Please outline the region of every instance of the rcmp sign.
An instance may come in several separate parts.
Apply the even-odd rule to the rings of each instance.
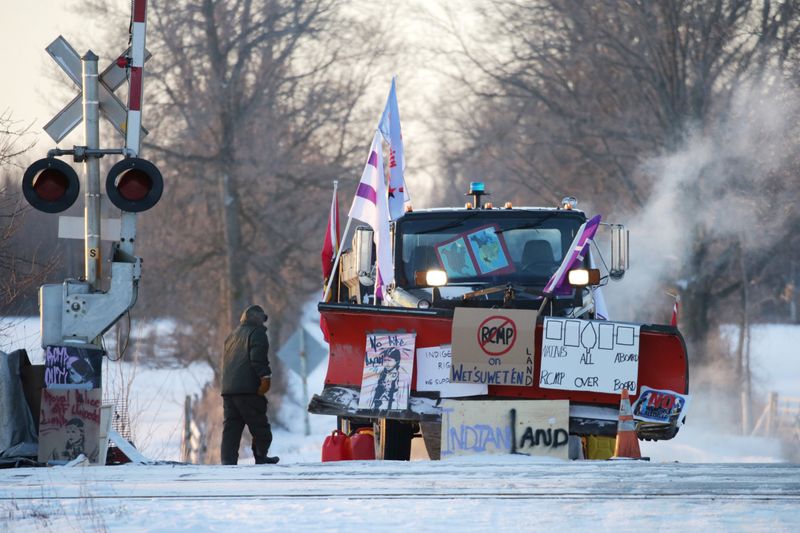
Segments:
[[[508,310],[456,308],[454,316],[452,334],[452,367],[451,382],[456,383],[479,383],[497,385],[533,386],[534,374],[534,337],[537,312],[529,310]]]

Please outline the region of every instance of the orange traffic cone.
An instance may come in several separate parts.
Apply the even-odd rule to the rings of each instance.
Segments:
[[[623,388],[621,398],[620,409],[617,433],[614,454],[612,459],[642,459],[630,402],[628,390]]]

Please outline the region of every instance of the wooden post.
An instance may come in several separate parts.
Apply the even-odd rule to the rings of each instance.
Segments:
[[[184,409],[184,429],[182,441],[182,450],[181,452],[182,462],[186,463],[190,462],[191,454],[191,399],[190,395],[186,395]]]
[[[770,437],[774,436],[776,427],[777,418],[777,414],[778,394],[775,392],[771,392],[769,396],[768,414],[767,423],[767,429],[766,434]]]

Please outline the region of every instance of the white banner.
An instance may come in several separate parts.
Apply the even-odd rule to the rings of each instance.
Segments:
[[[637,390],[640,328],[637,324],[546,317],[544,322],[539,386],[545,388],[620,394],[624,388],[635,395]]]
[[[451,373],[452,361],[451,344],[427,348],[417,348],[416,353],[417,379],[416,391],[438,391],[442,398],[459,397],[488,394],[488,385],[484,384],[456,383],[451,382]]]

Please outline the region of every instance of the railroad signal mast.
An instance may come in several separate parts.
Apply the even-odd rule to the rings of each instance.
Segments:
[[[60,284],[42,285],[39,296],[42,346],[65,345],[78,346],[92,344],[135,304],[141,273],[141,258],[135,256],[136,214],[151,208],[158,202],[163,191],[163,179],[156,165],[139,157],[142,136],[147,134],[142,125],[144,63],[150,57],[145,47],[147,0],[132,0],[130,46],[102,72],[98,73],[98,58],[91,50],[80,56],[61,35],[45,49],[79,89],[80,93],[43,128],[57,144],[82,122],[84,126],[84,145],[66,149],[55,148],[48,151],[47,157],[34,162],[24,173],[22,185],[24,196],[34,208],[49,213],[59,213],[69,208],[77,199],[81,185],[76,171],[57,156],[72,155],[74,163],[83,163],[85,204],[84,215],[85,267],[83,280],[69,279]],[[120,155],[124,158],[114,164],[106,177],[106,193],[112,204],[121,210],[119,240],[114,243],[111,261],[111,282],[107,291],[102,291],[100,285],[102,260],[101,241],[106,238],[101,231],[101,183],[99,159],[107,155]],[[121,148],[100,148],[99,123],[102,114],[126,140]],[[124,105],[113,92],[129,81],[128,106]],[[60,226],[69,217],[60,217]]]

